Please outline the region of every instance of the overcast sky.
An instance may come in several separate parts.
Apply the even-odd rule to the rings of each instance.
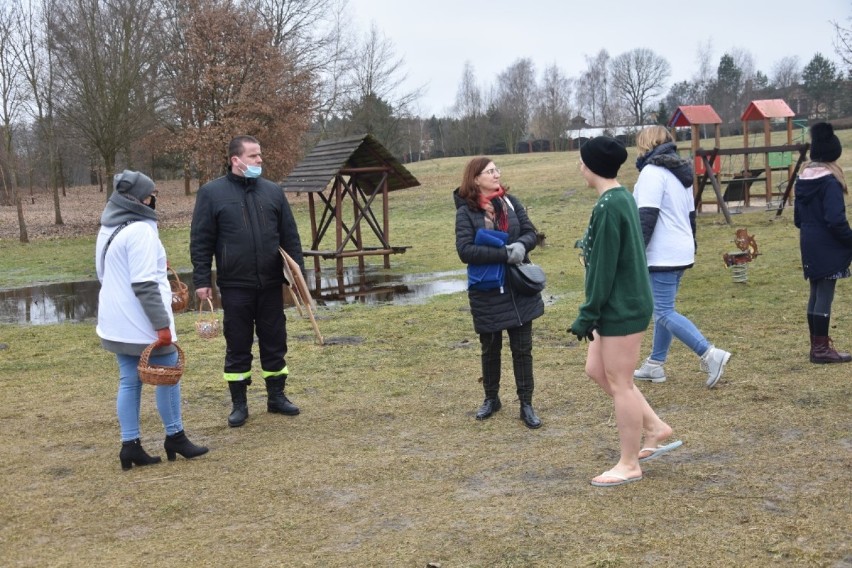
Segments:
[[[585,56],[592,56],[606,48],[612,57],[639,47],[648,48],[669,61],[673,71],[668,85],[695,76],[698,49],[711,41],[713,69],[725,52],[738,47],[751,52],[756,68],[771,78],[773,65],[784,56],[798,56],[802,68],[818,52],[835,63],[841,63],[832,45],[835,35],[832,21],[848,27],[852,13],[852,0],[715,0],[708,2],[644,2],[640,0],[488,0],[349,0],[349,10],[362,37],[373,23],[392,42],[397,56],[404,58],[408,89],[424,86],[419,115],[449,115],[461,79],[465,61],[471,61],[478,84],[483,88],[496,85],[496,76],[520,58],[531,58],[539,78],[545,68],[555,64],[569,77],[576,78],[586,69]]]

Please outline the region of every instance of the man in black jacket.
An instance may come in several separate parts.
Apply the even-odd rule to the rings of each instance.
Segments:
[[[278,247],[282,247],[304,270],[301,242],[292,212],[281,188],[276,184],[262,177],[262,156],[259,141],[251,136],[236,136],[228,145],[228,173],[202,186],[198,191],[191,227],[190,253],[194,269],[193,281],[199,301],[205,301],[212,296],[212,258],[216,260],[216,278],[224,314],[223,328],[226,345],[224,376],[229,386],[233,407],[228,419],[229,427],[241,427],[248,419],[247,388],[251,383],[253,339],[257,333],[262,372],[268,395],[267,411],[295,416],[301,411],[283,394],[288,370],[286,363],[287,343],[282,290],[283,281],[282,260]]]

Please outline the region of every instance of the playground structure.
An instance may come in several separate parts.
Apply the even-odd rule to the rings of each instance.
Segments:
[[[384,256],[384,268],[390,268],[390,255],[404,252],[410,247],[391,245],[390,240],[389,205],[388,192],[421,185],[419,181],[374,138],[369,133],[341,139],[322,141],[302,160],[281,185],[286,193],[306,192],[308,196],[311,228],[311,241],[309,246],[304,247],[303,254],[314,259],[314,273],[319,282],[320,259],[335,259],[338,276],[344,273],[344,258],[357,258],[360,272],[365,270],[364,257],[372,255]],[[323,241],[333,225],[334,245],[323,247]],[[378,197],[382,207],[381,223],[374,210],[373,205]],[[352,219],[344,219],[344,206],[347,202],[352,204]],[[361,229],[364,223],[372,233]]]
[[[678,107],[668,124],[674,134],[677,127],[690,126],[692,130],[691,155],[695,162],[694,193],[696,210],[701,211],[704,205],[714,204],[722,211],[728,224],[732,224],[727,203],[740,201],[746,207],[751,206],[752,198],[762,198],[768,210],[778,205],[776,216],[781,214],[799,170],[806,157],[809,145],[805,143],[793,144],[793,112],[782,99],[752,101],[741,116],[743,127],[743,146],[739,148],[720,148],[720,118],[710,105],[686,106]],[[757,120],[763,121],[763,146],[749,146],[749,123]],[[772,145],[772,121],[785,120],[787,144],[782,145]],[[712,150],[700,148],[700,129],[712,124],[715,129],[715,144]],[[707,180],[712,184],[715,195],[715,201],[705,201],[703,195]],[[752,193],[752,187],[762,181],[766,186],[762,195]],[[756,163],[749,158],[762,155],[762,163]],[[782,180],[776,185],[773,181],[773,172],[783,174],[774,177]],[[797,151],[798,157],[794,166],[793,157]],[[723,168],[722,157],[726,161]],[[727,189],[722,193],[722,185]]]

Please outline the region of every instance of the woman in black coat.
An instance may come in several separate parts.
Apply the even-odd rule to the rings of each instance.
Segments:
[[[521,203],[500,184],[500,171],[489,157],[476,157],[469,161],[465,168],[461,185],[454,192],[456,208],[456,247],[460,259],[468,265],[469,283],[468,295],[475,331],[480,335],[482,374],[485,399],[475,416],[477,420],[487,419],[502,406],[499,396],[503,329],[508,332],[518,397],[520,401],[520,417],[528,428],[538,428],[542,425],[531,404],[534,387],[532,349],[532,320],[543,314],[544,306],[540,293],[525,296],[514,289],[506,276],[507,264],[521,264],[537,243],[536,230]]]
[[[848,192],[843,172],[836,161],[843,151],[830,123],[815,123],[811,128],[810,162],[805,166],[799,176],[795,186],[794,223],[800,230],[800,246],[804,276],[810,283],[810,293],[807,309],[807,317],[811,341],[810,362],[815,363],[839,363],[852,361],[852,354],[835,350],[828,334],[836,280],[849,277],[852,258],[852,230],[845,214],[844,193]]]

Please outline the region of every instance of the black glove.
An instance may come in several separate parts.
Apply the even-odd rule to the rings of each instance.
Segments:
[[[584,331],[575,330],[573,326],[568,329],[568,333],[575,335],[577,337],[578,341],[582,341],[588,339],[590,342],[594,340],[594,336],[593,331],[597,329],[597,326],[593,326],[590,328]]]

